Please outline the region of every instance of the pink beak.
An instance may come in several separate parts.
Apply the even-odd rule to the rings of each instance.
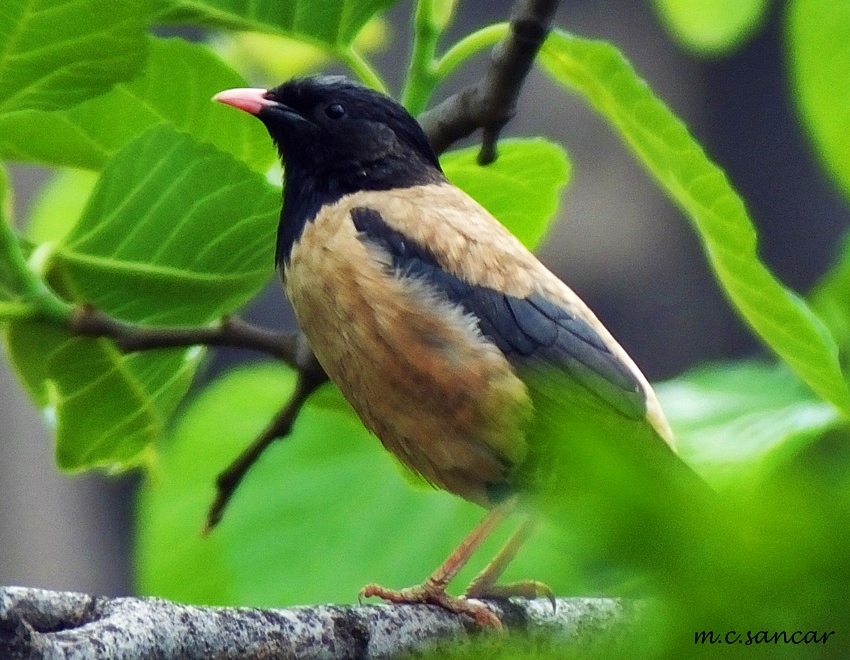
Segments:
[[[267,90],[259,88],[235,88],[220,92],[213,96],[212,100],[240,109],[253,115],[257,115],[264,107],[278,105],[276,102],[265,97]]]

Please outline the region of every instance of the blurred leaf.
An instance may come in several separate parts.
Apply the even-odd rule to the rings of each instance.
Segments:
[[[268,0],[246,3],[240,0],[173,0],[170,7],[162,16],[165,21],[179,23],[193,23],[212,27],[288,34],[335,48],[349,46],[361,29],[375,14],[392,6],[397,0]]]
[[[789,3],[787,20],[788,46],[793,94],[806,127],[815,145],[817,154],[846,195],[850,195],[850,88],[845,82],[850,74],[850,51],[847,46],[850,41],[850,4],[843,0],[794,0]]]
[[[215,36],[212,45],[215,49],[231,66],[245,75],[254,85],[268,87],[274,86],[293,77],[307,75],[318,71],[333,59],[328,49],[294,37],[260,32],[237,32],[233,33],[221,33]],[[355,39],[354,48],[359,52],[368,52],[380,49],[387,44],[389,28],[385,20],[376,16],[368,22]]]
[[[0,289],[0,321],[2,321],[4,317],[12,317],[26,315],[32,312],[34,307],[32,303],[27,303],[15,300],[3,299],[5,292]]]
[[[655,386],[662,405],[674,431],[681,456],[718,490],[752,477],[757,471],[773,469],[797,455],[827,431],[845,423],[835,408],[817,398],[782,364],[777,365],[760,362],[739,362],[707,366]]]
[[[50,257],[50,281],[57,290],[76,302],[88,302],[121,319],[154,324],[204,324],[242,305],[264,285],[271,273],[280,192],[230,156],[165,126],[154,127],[120,151],[105,169],[81,217]],[[109,341],[74,338],[65,331],[32,323],[11,324],[7,333],[10,355],[38,405],[54,407],[57,421],[57,458],[64,469],[79,469],[99,465],[128,464],[156,439],[185,392],[201,353],[198,349],[156,351],[123,356]]]
[[[32,202],[30,214],[27,220],[26,233],[27,239],[36,244],[62,240],[79,218],[98,179],[97,174],[84,170],[58,170],[48,182],[40,189]]]
[[[217,53],[221,56],[237,70],[245,73],[251,84],[268,88],[290,78],[316,72],[331,61],[332,56],[326,49],[312,43],[281,35],[258,32],[228,32],[216,35],[212,44]]]
[[[584,40],[561,32],[553,32],[541,50],[541,62],[553,77],[563,84],[575,88],[610,122],[667,192],[687,214],[702,239],[710,263],[723,288],[741,314],[763,340],[818,394],[844,411],[850,413],[850,391],[841,373],[835,343],[819,320],[799,297],[779,283],[758,258],[756,233],[742,201],[719,168],[711,162],[684,126],[652,92],[619,52],[607,43]]]
[[[132,139],[151,126],[164,123],[190,134],[199,141],[212,144],[242,160],[258,171],[264,171],[275,159],[275,153],[261,124],[210,101],[213,94],[227,88],[245,86],[245,82],[206,47],[177,39],[149,39],[150,53],[145,67],[133,80],[117,86],[108,93],[80,104],[68,110],[59,112],[23,111],[0,117],[0,153],[6,158],[88,169],[101,169],[110,157]]]
[[[581,398],[581,392],[553,378],[549,395],[540,399],[545,383],[531,383],[538,419],[530,463],[522,472],[539,487],[532,495],[547,514],[573,536],[568,561],[599,572],[599,584],[618,596],[639,595],[646,605],[639,628],[641,645],[629,657],[693,657],[694,630],[739,630],[743,619],[750,630],[832,629],[847,617],[847,601],[841,581],[849,578],[846,526],[850,518],[848,425],[832,406],[814,397],[786,367],[753,363],[702,370],[658,387],[678,438],[683,458],[723,490],[712,493],[687,470],[639,420],[618,419]],[[831,437],[839,442],[818,449],[819,462],[805,455]]]
[[[838,253],[838,259],[814,287],[810,295],[810,304],[827,326],[841,349],[845,351],[850,350],[850,236],[845,236]]]
[[[570,177],[570,164],[563,147],[543,139],[511,139],[500,142],[498,159],[485,167],[477,164],[478,146],[446,153],[441,158],[441,163],[448,178],[478,201],[499,220],[530,249],[536,247],[545,235],[557,210],[561,194]]]
[[[372,580],[400,588],[421,582],[449,553],[483,515],[482,510],[444,492],[410,488],[392,458],[364,428],[349,409],[327,407],[312,398],[300,413],[292,434],[269,448],[238,490],[221,524],[205,539],[198,534],[214,496],[214,478],[262,430],[293,390],[293,374],[286,367],[269,363],[236,369],[214,383],[189,404],[164,445],[156,478],[147,483],[140,494],[137,519],[136,578],[139,592],[188,602],[266,606],[355,601],[360,588]],[[508,579],[549,576],[564,572],[564,556],[545,529],[512,564]],[[483,566],[510,530],[509,526],[483,547],[452,587],[457,593]],[[338,397],[329,385],[321,398]]]
[[[409,489],[389,456],[352,415],[316,407],[311,401],[300,413],[293,434],[269,449],[241,486],[220,526],[205,540],[197,536],[214,495],[214,478],[263,428],[293,390],[293,372],[277,364],[263,364],[232,371],[196,398],[175,427],[162,455],[157,480],[145,486],[139,501],[137,584],[141,592],[192,602],[247,604],[265,606],[319,602],[354,602],[360,588],[369,581],[384,580],[400,586],[418,581],[446,555],[479,515],[476,508],[446,495]]]
[[[149,15],[149,3],[145,0],[4,0],[0,9],[0,113],[31,108],[46,110],[65,108],[105,92],[117,82],[129,79],[142,67],[146,56],[145,32]]]
[[[763,23],[769,4],[768,0],[654,0],[654,6],[668,30],[682,45],[698,53],[706,55],[721,55],[727,53],[744,43]]]

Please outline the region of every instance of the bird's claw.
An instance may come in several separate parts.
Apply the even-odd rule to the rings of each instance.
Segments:
[[[504,628],[499,618],[483,603],[471,600],[466,597],[456,597],[447,593],[444,587],[426,582],[420,585],[399,590],[392,590],[376,584],[366,585],[359,593],[358,598],[361,603],[364,598],[377,597],[394,604],[430,604],[439,606],[453,613],[464,614],[472,618],[481,628],[490,628],[500,631]]]
[[[504,599],[514,597],[518,597],[530,600],[543,597],[547,598],[551,604],[554,612],[557,608],[557,601],[554,593],[548,585],[539,581],[527,580],[501,585],[483,583],[479,584],[473,581],[464,594],[464,598],[473,598],[478,599],[495,598]]]

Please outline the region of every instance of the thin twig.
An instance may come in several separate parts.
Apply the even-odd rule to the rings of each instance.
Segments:
[[[501,130],[516,113],[517,99],[539,49],[549,33],[559,0],[519,0],[512,13],[508,35],[494,48],[486,74],[476,83],[456,93],[418,118],[437,154],[442,153],[453,143],[469,135],[479,128],[483,129],[481,150],[478,161],[483,165],[496,159],[496,144]]]
[[[136,352],[148,350],[193,346],[197,345],[234,347],[266,353],[297,369],[298,333],[278,333],[249,324],[236,317],[224,317],[217,325],[201,326],[147,326],[116,319],[87,304],[76,308],[70,324],[71,331],[82,336],[111,338],[122,352]]]
[[[250,469],[259,459],[262,454],[275,440],[286,437],[289,433],[302,407],[312,393],[327,380],[327,375],[303,342],[297,356],[299,364],[295,390],[290,398],[268,426],[216,479],[216,496],[208,512],[206,522],[202,533],[205,537],[218,525],[229,502]]]

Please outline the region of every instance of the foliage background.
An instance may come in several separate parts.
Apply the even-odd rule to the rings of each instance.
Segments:
[[[564,205],[564,219],[541,253],[584,296],[654,380],[671,376],[708,359],[736,357],[760,352],[717,291],[694,239],[675,211],[622,151],[615,138],[575,100],[563,95],[537,75],[524,93],[520,115],[510,131],[518,135],[545,135],[566,143],[576,167],[575,178]],[[607,37],[621,48],[657,91],[687,123],[712,156],[725,168],[745,199],[761,233],[762,254],[783,282],[805,293],[828,265],[847,220],[847,208],[815,160],[789,101],[787,68],[783,53],[783,6],[770,5],[767,24],[739,50],[709,60],[693,58],[674,44],[647,8],[626,2],[566,3],[556,23],[582,35]],[[25,568],[0,566],[0,582],[15,582],[116,593],[131,589],[126,576],[108,582],[108,571],[96,568],[92,577],[80,580],[67,567],[67,542],[29,542],[24,531],[0,535],[16,544],[3,557],[27,555],[32,547],[59,546],[62,560],[42,559],[44,565],[62,566],[60,573],[41,577]],[[8,437],[0,445],[4,475],[2,488],[14,488],[0,519],[4,531],[19,519],[31,528],[50,519],[47,514],[28,514],[51,498],[44,486],[29,495],[17,487],[16,481],[28,481],[7,457],[32,429],[24,421],[25,432],[10,420]],[[403,4],[390,15],[395,40],[389,53],[378,58],[383,70],[403,52],[409,6]],[[68,534],[92,538],[82,515],[103,511],[103,497],[79,504],[64,528]],[[487,3],[488,16],[473,16],[468,6],[455,30],[458,36],[476,24],[504,18],[507,4]],[[264,541],[258,533],[269,522],[260,517],[255,529],[241,530],[237,524],[223,534],[250,535],[264,552],[285,555],[289,550]],[[113,513],[102,513],[108,546],[128,537],[116,532]],[[368,526],[368,509],[398,502],[406,490],[378,502],[363,502],[362,524]],[[264,315],[277,294],[272,290],[255,308],[256,317],[270,324],[277,320]],[[769,382],[770,373],[742,374],[745,392],[753,382]],[[356,519],[347,519],[338,534],[357,540]],[[291,492],[289,483],[281,483],[281,493],[261,495],[279,500]],[[293,542],[312,535],[308,527],[280,542]],[[320,601],[329,587],[314,581],[310,584]],[[212,471],[226,460],[207,455]],[[215,540],[205,546],[212,563],[217,547]],[[85,549],[81,565],[92,563],[92,551]],[[266,585],[263,574],[254,574],[255,587]],[[404,530],[384,530],[388,542]],[[397,89],[402,72],[396,71],[389,76]],[[268,603],[251,591],[255,604],[272,604],[274,593]],[[51,470],[48,450],[39,460]],[[3,381],[3,398],[15,387]],[[349,576],[354,585],[371,577]],[[539,565],[541,557],[531,557],[526,565]],[[209,371],[214,375],[228,355]],[[422,528],[419,521],[410,521],[412,529]],[[441,539],[448,550],[454,539]],[[105,566],[122,559],[104,558]],[[409,582],[420,574],[412,567]],[[352,589],[336,581],[333,588]],[[237,563],[250,566],[250,556]]]

